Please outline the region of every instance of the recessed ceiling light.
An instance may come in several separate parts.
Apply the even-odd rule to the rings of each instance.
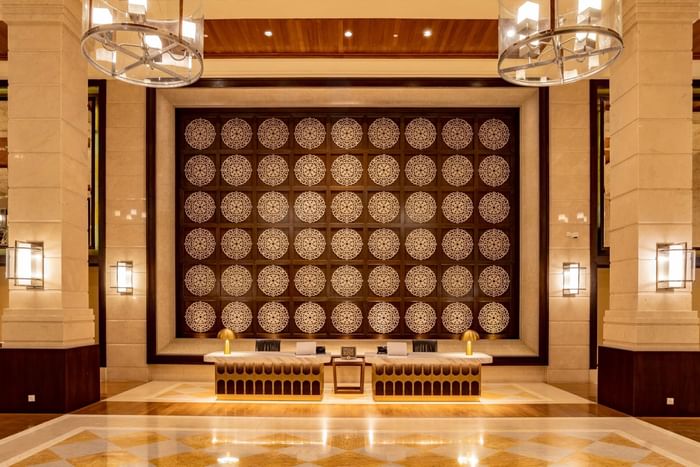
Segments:
[[[423,36],[427,38],[432,36],[432,30],[428,28],[428,29],[423,30]]]
[[[394,38],[398,38],[398,34],[396,33],[394,34],[393,35]]]
[[[271,32],[273,31],[268,30],[264,31],[264,35],[267,37],[272,37],[273,33]]]
[[[344,36],[347,38],[351,38],[353,35],[352,31],[348,30],[347,29],[344,33]]]

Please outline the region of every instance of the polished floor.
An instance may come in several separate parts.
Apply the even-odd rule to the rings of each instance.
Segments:
[[[548,465],[591,466],[700,466],[700,443],[672,432],[698,433],[699,419],[650,419],[650,424],[594,403],[594,387],[555,387],[541,383],[485,384],[483,403],[403,404],[375,404],[366,396],[336,396],[329,393],[323,403],[215,402],[208,384],[191,382],[153,382],[138,386],[118,384],[103,388],[103,400],[69,415],[26,415],[0,416],[0,427],[5,437],[13,428],[17,433],[0,440],[0,465],[57,467],[62,466],[206,466],[211,465],[328,467],[333,466],[443,466],[460,465],[533,466]]]

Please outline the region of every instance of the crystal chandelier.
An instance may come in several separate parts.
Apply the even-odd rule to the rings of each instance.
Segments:
[[[528,86],[548,86],[566,84],[587,78],[605,68],[615,61],[623,50],[621,8],[621,0],[499,0],[499,52],[498,71],[502,78],[513,83]]]
[[[107,75],[129,83],[151,87],[166,88],[183,86],[193,83],[201,76],[203,69],[203,17],[201,13],[201,0],[84,0],[82,52],[91,65]]]

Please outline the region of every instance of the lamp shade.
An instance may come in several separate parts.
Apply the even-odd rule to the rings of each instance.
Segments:
[[[14,281],[14,285],[29,288],[44,288],[44,249],[43,242],[23,241],[14,241],[14,247],[6,248],[6,277]]]
[[[461,337],[461,340],[465,341],[472,342],[479,340],[479,334],[475,331],[470,329],[464,332]]]
[[[656,261],[657,265],[656,272],[657,289],[662,290],[669,290],[687,288],[695,279],[695,264],[696,252],[692,249],[688,249],[687,243],[669,243],[657,244],[657,254]]]
[[[217,335],[217,338],[223,340],[234,340],[235,336],[234,332],[227,328],[223,328],[225,329],[220,330]]]

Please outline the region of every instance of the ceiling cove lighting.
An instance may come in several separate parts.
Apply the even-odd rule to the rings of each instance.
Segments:
[[[6,249],[6,278],[13,281],[15,286],[25,287],[29,289],[42,289],[44,286],[44,249],[43,242],[21,241],[15,241],[14,246]]]
[[[201,13],[201,0],[83,0],[83,34],[81,42],[82,53],[91,65],[108,76],[133,84],[157,88],[170,88],[188,85],[198,80],[203,73],[203,59],[204,19]]]
[[[695,264],[696,252],[692,249],[688,249],[687,243],[661,243],[657,244],[656,263],[656,281],[658,290],[668,290],[683,289],[689,287],[695,279]]]
[[[498,70],[501,77],[512,83],[528,86],[544,86],[561,85],[586,79],[607,67],[617,59],[623,50],[621,6],[621,0],[499,0],[499,53]]]
[[[567,262],[563,264],[563,285],[562,283],[563,296],[576,296],[585,290],[585,268],[581,266],[579,262]]]

